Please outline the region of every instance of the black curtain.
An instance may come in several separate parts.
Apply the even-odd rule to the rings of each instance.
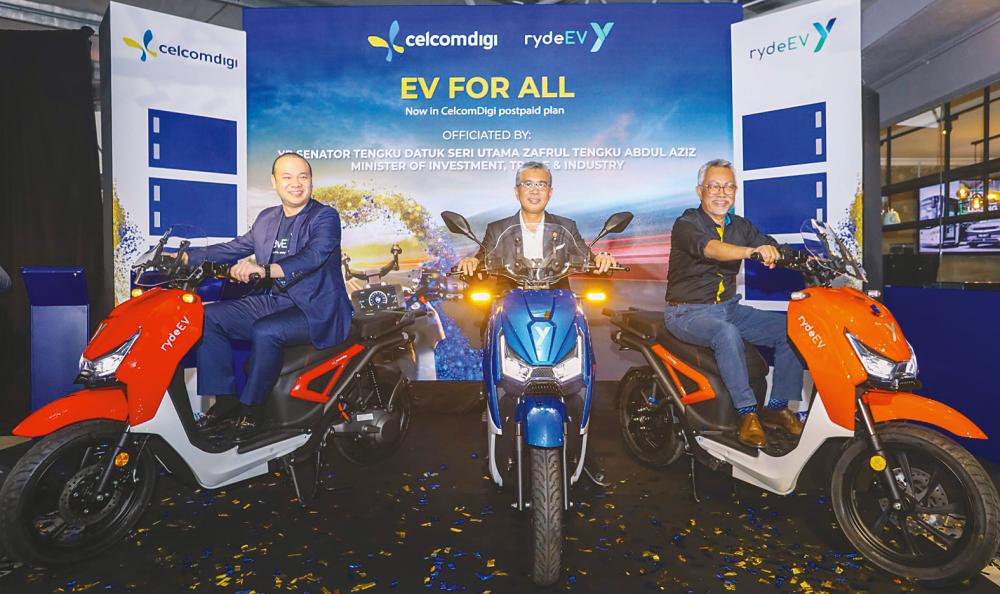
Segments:
[[[0,436],[30,410],[29,305],[19,267],[32,265],[83,266],[87,278],[91,308],[91,327],[109,311],[111,295],[104,291],[105,282],[102,255],[102,211],[99,164],[92,86],[91,30],[73,31],[22,31],[0,30],[0,186],[0,265],[10,273],[14,286],[0,298]]]

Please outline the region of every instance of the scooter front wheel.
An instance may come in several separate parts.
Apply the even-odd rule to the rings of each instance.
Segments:
[[[892,474],[902,495],[901,509],[895,509],[883,481],[882,473],[872,469],[870,448],[864,439],[850,441],[835,465],[832,478],[831,499],[838,522],[850,542],[871,562],[890,573],[918,580],[930,586],[949,586],[974,576],[988,564],[1000,543],[1000,499],[991,480],[977,460],[958,444],[932,429],[907,423],[897,422],[878,426],[877,432],[887,453]]]
[[[563,490],[561,449],[531,447],[531,511],[534,549],[533,582],[540,586],[551,586],[560,578],[563,536],[563,510],[564,501]]]
[[[149,452],[126,449],[131,459],[121,457],[103,491],[97,492],[101,477],[112,462],[111,457],[126,428],[123,423],[105,420],[91,420],[68,426],[40,439],[15,465],[0,491],[0,540],[12,556],[31,565],[54,566],[74,563],[97,554],[120,541],[138,521],[151,500],[157,475],[154,462]]]

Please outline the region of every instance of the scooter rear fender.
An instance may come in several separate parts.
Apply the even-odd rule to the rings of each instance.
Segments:
[[[523,422],[525,429],[525,439],[527,444],[534,447],[551,448],[562,447],[564,443],[564,424],[566,416],[566,411],[564,403],[556,397],[546,396],[530,396],[523,399],[519,405],[518,418]]]
[[[987,435],[974,423],[959,412],[940,402],[911,393],[872,390],[864,394],[876,423],[894,420],[912,420],[940,427],[957,436],[978,439],[988,439]]]
[[[128,417],[129,409],[127,400],[123,389],[116,387],[85,389],[49,403],[33,413],[12,430],[14,435],[26,437],[38,437],[50,434],[66,426],[91,419],[106,419],[124,422]]]

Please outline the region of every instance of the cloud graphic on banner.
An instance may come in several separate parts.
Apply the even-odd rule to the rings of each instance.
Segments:
[[[831,18],[825,27],[821,23],[817,22],[813,23],[814,28],[818,31],[820,38],[814,51],[814,53],[818,52],[822,49],[829,34],[832,30],[832,28],[837,18]]]
[[[393,51],[401,54],[405,51],[404,47],[395,44],[395,40],[399,32],[399,25],[398,20],[394,20],[391,24],[389,30],[388,41],[380,37],[372,35],[368,37],[368,41],[371,46],[377,48],[386,48],[387,52],[386,57],[386,62],[391,62],[393,57]]]
[[[150,29],[147,29],[143,36],[143,43],[141,44],[137,41],[128,37],[123,37],[123,41],[126,45],[138,49],[142,52],[139,60],[143,62],[147,61],[147,54],[153,57],[157,57],[157,53],[148,47],[153,38],[153,34]]]

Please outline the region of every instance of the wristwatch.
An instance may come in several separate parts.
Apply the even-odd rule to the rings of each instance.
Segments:
[[[267,264],[263,267],[264,271],[264,280],[271,279],[271,271],[270,264]]]

